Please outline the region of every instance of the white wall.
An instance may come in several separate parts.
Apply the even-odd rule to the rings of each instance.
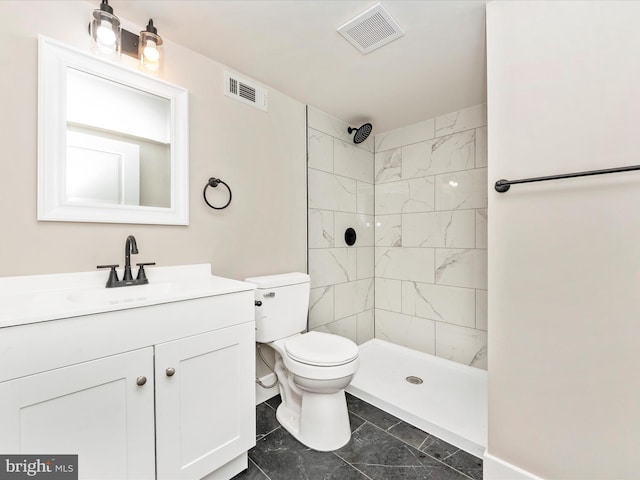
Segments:
[[[97,264],[123,263],[124,240],[129,233],[136,235],[140,252],[136,261],[154,261],[161,265],[213,263],[213,273],[234,278],[306,269],[306,130],[304,105],[270,88],[268,114],[222,95],[223,65],[165,39],[165,80],[187,88],[190,94],[190,223],[189,227],[51,222],[36,222],[37,70],[37,35],[42,34],[89,52],[88,22],[92,11],[100,2],[68,1],[3,1],[0,7],[0,174],[0,276],[93,270]],[[233,188],[233,201],[227,210],[215,211],[205,205],[201,192],[211,176],[222,178]],[[214,190],[210,195],[211,202],[226,201],[226,197],[218,199]],[[123,20],[146,25],[147,18]]]
[[[375,337],[475,367],[486,368],[487,356],[487,202],[486,105],[482,104],[426,120],[375,136]]]
[[[640,34],[640,2],[490,2],[487,6],[488,62],[489,239],[489,455],[546,479],[633,479],[640,470],[640,373],[639,369],[640,325],[640,173],[627,173],[515,186],[508,193],[496,194],[491,184],[501,178],[513,179],[640,164]]]

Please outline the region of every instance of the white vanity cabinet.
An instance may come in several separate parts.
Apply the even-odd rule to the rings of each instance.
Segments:
[[[245,361],[254,356],[254,323],[240,325],[181,339],[155,346],[155,353],[157,478],[170,480],[202,478],[255,445],[255,410],[254,363]],[[251,382],[242,380],[249,378]]]
[[[148,479],[154,477],[153,347],[134,351],[68,366],[0,383],[0,452],[7,453],[58,454],[63,453],[78,454],[83,478],[103,478],[118,479],[133,478]],[[147,377],[143,386],[137,385],[139,377]]]
[[[0,451],[4,454],[78,454],[79,479],[229,479],[247,466],[247,452],[255,443],[255,423],[254,294],[251,286],[243,282],[206,280],[210,286],[194,285],[195,293],[185,294],[175,286],[154,288],[162,294],[159,299],[125,298],[129,293],[144,292],[127,286],[107,295],[118,295],[120,303],[105,302],[106,307],[89,310],[83,315],[65,317],[61,307],[57,318],[31,323],[0,326]],[[94,294],[71,292],[69,298],[96,299]]]

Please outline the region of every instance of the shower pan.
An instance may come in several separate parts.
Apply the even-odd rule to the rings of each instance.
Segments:
[[[348,392],[441,439],[469,453],[481,458],[487,444],[487,371],[458,363],[378,339],[373,339],[359,346],[360,368],[348,388]]]

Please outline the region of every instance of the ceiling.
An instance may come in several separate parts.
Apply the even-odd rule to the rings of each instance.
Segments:
[[[369,0],[110,0],[115,14],[135,24],[144,25],[152,18],[161,36],[222,63],[244,75],[354,125],[367,121],[372,123],[376,134],[486,101],[485,22],[485,0],[413,0],[382,0],[382,4],[405,32],[405,36],[364,56],[336,31],[338,27],[377,2]]]

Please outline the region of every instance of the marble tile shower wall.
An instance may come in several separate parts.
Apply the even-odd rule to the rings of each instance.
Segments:
[[[360,344],[374,337],[374,159],[372,138],[356,146],[347,131],[349,125],[314,108],[308,106],[308,209],[309,273],[311,277],[311,290],[309,320],[310,329],[338,334],[347,337]],[[343,233],[349,227],[356,229],[357,238],[355,246],[347,246]]]
[[[374,236],[375,302],[375,337],[465,364],[486,368],[487,334],[487,146],[486,104],[420,122],[400,129],[375,136],[375,232]]]

